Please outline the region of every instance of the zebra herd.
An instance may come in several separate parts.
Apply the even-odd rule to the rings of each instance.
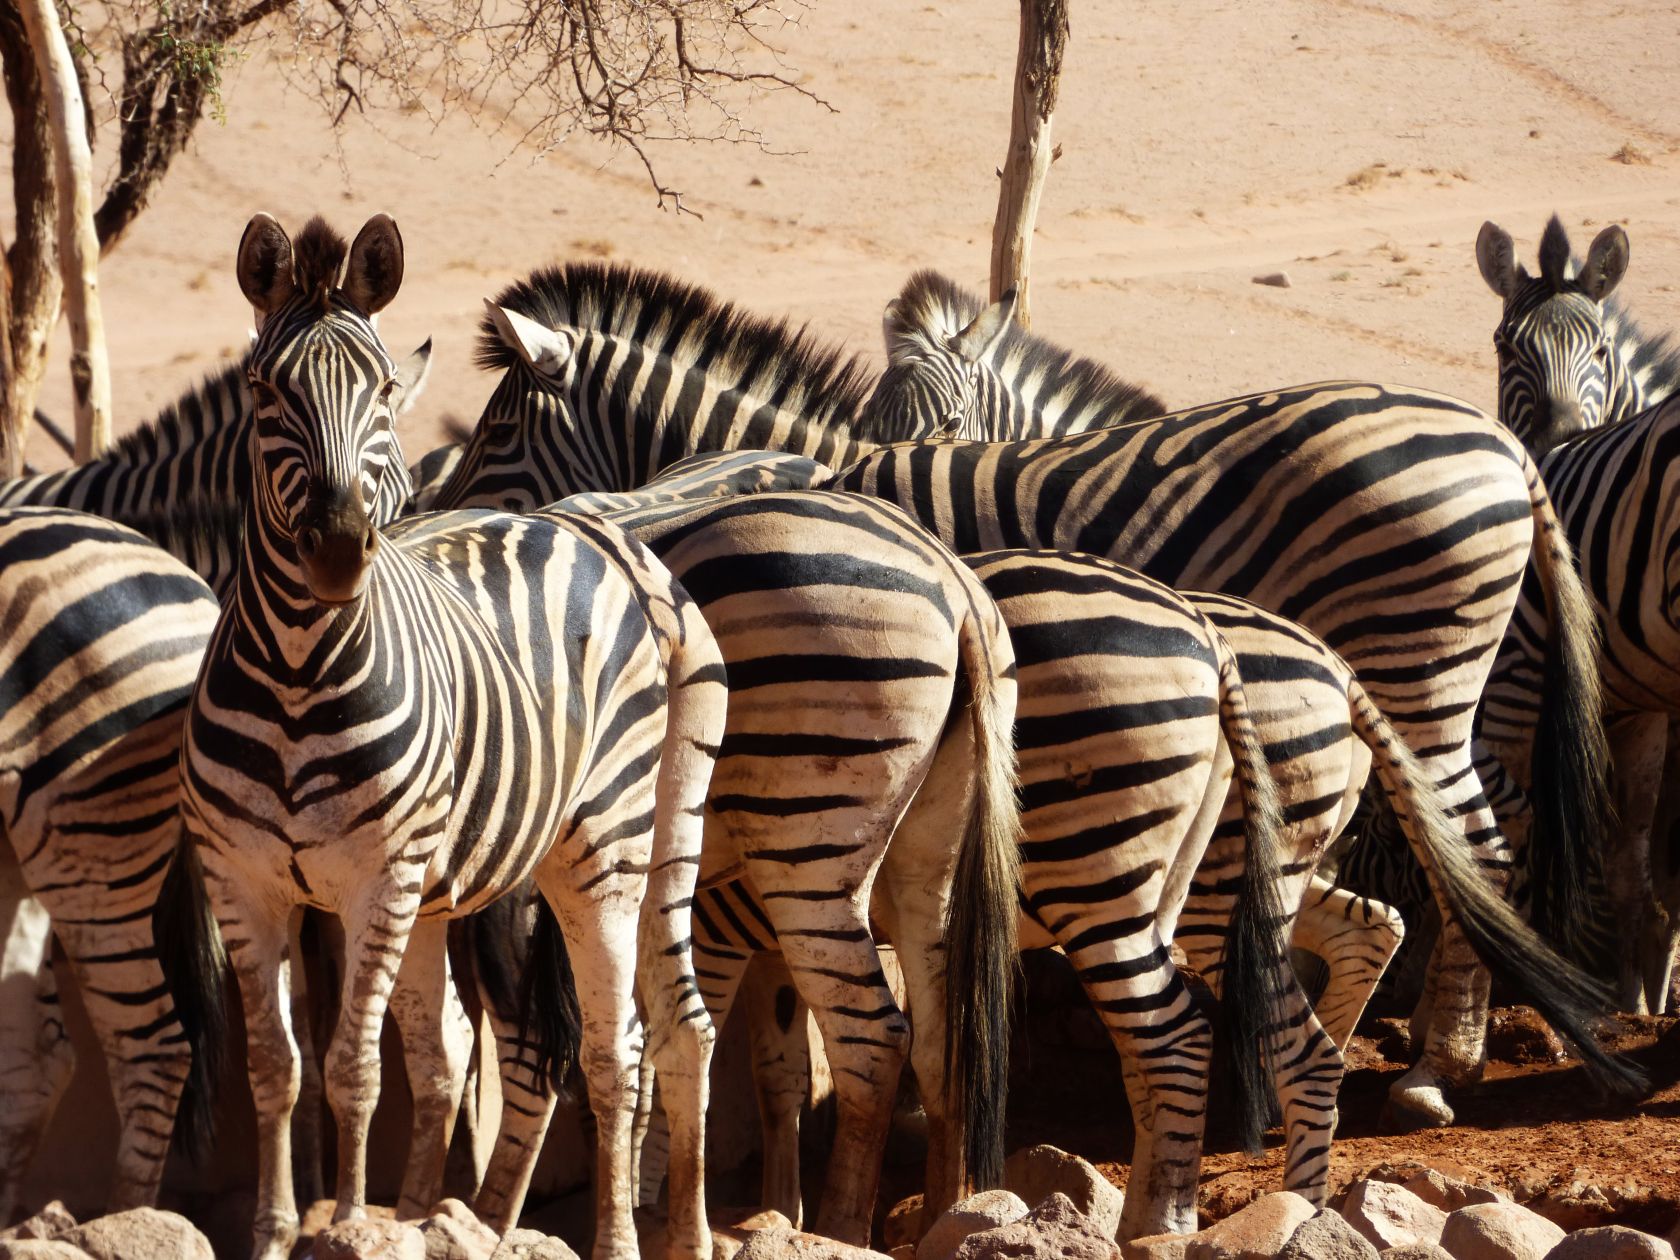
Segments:
[[[254,1257],[288,1256],[321,1161],[306,1099],[323,1084],[337,1125],[337,1217],[362,1214],[384,1016],[399,1026],[415,1116],[399,1214],[422,1215],[438,1197],[476,1035],[497,1039],[505,1113],[474,1206],[499,1231],[517,1221],[561,1082],[575,1064],[595,1119],[596,1258],[637,1255],[632,1208],[668,1173],[672,1256],[710,1255],[702,1163],[710,1049],[754,956],[773,954],[796,1001],[753,1029],[766,1120],[765,1203],[800,1219],[796,1131],[808,1006],[833,1071],[838,1123],[817,1229],[866,1242],[899,1074],[909,1064],[929,1119],[926,1214],[1000,1178],[1015,954],[1048,945],[1065,951],[1119,1052],[1137,1134],[1120,1236],[1191,1230],[1209,1084],[1222,1055],[1251,1142],[1281,1107],[1287,1187],[1324,1202],[1344,1047],[1404,928],[1385,898],[1423,886],[1440,921],[1414,1026],[1418,1062],[1390,1091],[1398,1123],[1451,1124],[1447,1092],[1479,1076],[1493,978],[1538,1007],[1608,1090],[1638,1092],[1639,1073],[1597,1045],[1595,1015],[1664,1001],[1680,912],[1680,798],[1670,801],[1680,529],[1667,470],[1680,359],[1606,300],[1628,264],[1626,233],[1607,228],[1578,265],[1555,219],[1530,277],[1499,228],[1484,226],[1477,261],[1500,297],[1500,421],[1429,391],[1333,381],[1175,411],[1096,364],[1045,342],[935,273],[918,272],[886,310],[884,373],[664,275],[588,263],[538,270],[488,303],[478,361],[499,378],[471,435],[406,467],[397,432],[428,371],[430,344],[398,363],[375,327],[403,281],[403,240],[383,214],[347,243],[317,218],[294,237],[260,214],[241,238],[236,277],[256,317],[250,354],[94,462],[0,486],[0,807],[15,864],[0,1013],[0,1217],[69,1075],[47,935],[56,934],[105,1052],[122,1127],[112,1206],[153,1202],[172,1134],[203,1132],[224,1046],[222,968],[237,980],[259,1134]],[[307,908],[335,918],[342,986],[334,1025],[313,1029],[300,990],[299,920]],[[1330,979],[1315,1005],[1290,966],[1289,941],[1323,955]],[[1317,872],[1358,812],[1364,824],[1334,883]],[[904,992],[896,998],[877,947],[895,946]]]

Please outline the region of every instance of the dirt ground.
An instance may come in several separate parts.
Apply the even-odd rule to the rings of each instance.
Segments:
[[[1438,388],[1491,408],[1496,302],[1474,269],[1472,242],[1485,217],[1509,227],[1529,261],[1547,214],[1560,211],[1580,248],[1604,222],[1625,222],[1633,244],[1624,298],[1649,328],[1680,326],[1680,79],[1676,6],[1556,0],[1139,0],[1076,6],[1055,136],[1064,152],[1052,171],[1035,244],[1032,301],[1037,331],[1104,359],[1177,406],[1313,378],[1360,377]],[[775,37],[787,61],[835,112],[789,97],[757,102],[754,117],[779,155],[740,145],[655,148],[662,173],[704,218],[661,212],[636,162],[582,140],[540,157],[513,150],[521,106],[508,99],[505,125],[397,114],[352,121],[336,147],[324,115],[286,87],[269,49],[228,72],[226,124],[208,123],[101,274],[120,426],[127,429],[243,345],[250,319],[233,279],[233,252],[248,215],[264,208],[293,223],[320,209],[349,231],[378,209],[398,217],[408,248],[406,285],[381,326],[398,353],[433,335],[439,348],[431,387],[403,438],[412,456],[437,442],[446,416],[474,419],[490,385],[469,363],[481,299],[537,265],[570,257],[612,258],[672,271],[765,313],[785,313],[878,360],[880,311],[913,267],[930,265],[982,286],[1008,117],[1017,7],[1003,0],[824,0]],[[1651,1022],[1629,1036],[1663,1087],[1635,1109],[1594,1104],[1570,1068],[1497,1065],[1461,1102],[1458,1128],[1398,1138],[1380,1133],[1380,1101],[1400,1062],[1362,1040],[1344,1092],[1337,1183],[1386,1160],[1454,1161],[1533,1197],[1579,1180],[1600,1188],[1612,1218],[1667,1231],[1680,1204],[1680,1049],[1672,1022]],[[1126,1126],[1113,1067],[1100,1043],[1080,1073],[1023,1070],[1035,1087],[1018,1093],[1016,1130],[1111,1162],[1123,1158]],[[1276,1184],[1276,1149],[1260,1161],[1219,1150],[1203,1174],[1212,1211]],[[42,406],[61,418],[70,412],[62,328]],[[1283,269],[1291,288],[1258,287],[1254,275]],[[63,462],[41,439],[30,450],[42,467]],[[1070,1131],[1065,1116],[1097,1113],[1103,1121]]]

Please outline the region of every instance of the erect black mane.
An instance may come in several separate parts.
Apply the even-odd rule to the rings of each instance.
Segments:
[[[503,290],[494,302],[551,328],[569,327],[596,331],[635,341],[737,386],[743,392],[775,400],[780,407],[796,409],[813,422],[853,425],[873,385],[873,375],[861,357],[821,343],[806,327],[745,312],[705,289],[658,272],[616,264],[573,262],[538,270]],[[475,362],[486,370],[505,371],[520,361],[516,350],[505,344],[489,317],[482,321]]]
[[[348,242],[330,226],[323,217],[317,214],[309,219],[293,243],[293,278],[298,290],[311,296],[316,304],[324,308],[328,296],[338,285],[340,273],[348,250]]]
[[[1036,398],[1059,401],[1062,414],[1076,414],[1105,427],[1126,421],[1161,416],[1170,410],[1164,402],[1140,386],[1122,379],[1101,362],[1074,353],[1012,323],[990,357],[990,363],[1005,380],[1018,385],[1036,379],[1043,383],[1033,392]],[[890,359],[896,350],[921,348],[938,351],[985,309],[987,303],[978,295],[931,268],[912,273],[883,324]]]

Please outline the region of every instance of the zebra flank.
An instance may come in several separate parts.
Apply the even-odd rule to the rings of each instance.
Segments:
[[[8,630],[0,640],[0,823],[28,888],[45,907],[81,990],[86,1013],[104,1053],[120,1124],[110,1202],[115,1210],[155,1203],[172,1133],[190,1146],[207,1141],[222,1044],[221,963],[214,925],[208,921],[194,854],[182,852],[178,812],[180,736],[189,698],[218,610],[213,594],[197,576],[136,532],[101,518],[52,507],[0,508],[0,603]],[[9,1215],[19,1189],[17,1179],[47,1118],[10,1099],[0,1132],[6,1139],[0,1171],[0,1218]],[[197,548],[194,521],[176,521],[178,537]]]

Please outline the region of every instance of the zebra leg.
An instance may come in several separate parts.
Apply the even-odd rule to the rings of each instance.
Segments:
[[[1668,718],[1661,713],[1626,714],[1609,725],[1608,736],[1614,770],[1618,827],[1615,852],[1604,854],[1605,877],[1614,921],[1634,928],[1618,941],[1615,956],[1617,965],[1616,994],[1619,1009],[1640,1013],[1648,1011],[1641,959],[1644,945],[1657,913],[1652,894],[1652,832],[1667,756]]]
[[[1356,1026],[1377,985],[1404,937],[1404,921],[1397,911],[1380,902],[1338,888],[1315,875],[1297,918],[1291,944],[1324,960],[1328,970],[1328,982],[1315,1007],[1318,1022],[1339,1051],[1344,1054]]]
[[[425,1216],[439,1198],[447,1152],[461,1102],[474,1032],[451,977],[447,948],[447,920],[418,922],[412,931],[391,998],[390,1011],[399,1028],[413,1104],[413,1134],[397,1214],[398,1220]]]
[[[793,983],[785,962],[779,953],[762,953],[748,967],[739,998],[748,1023],[755,1090],[761,1121],[762,1168],[761,1207],[782,1212],[798,1229],[803,1224],[799,1137],[801,1113],[810,1091],[810,1062],[808,1036],[808,1009]]]
[[[558,862],[553,854],[537,871],[538,882],[559,923],[574,973],[581,1021],[580,1063],[597,1129],[595,1188],[597,1214],[593,1260],[637,1260],[639,1253],[632,1212],[634,1198],[630,1162],[631,1131],[635,1114],[641,1027],[635,1007],[636,945],[644,877],[618,869],[621,845],[599,848],[581,828],[575,837],[580,852],[593,855],[593,860],[573,864]]]
[[[485,1001],[485,1008],[496,1043],[502,1099],[502,1114],[495,1144],[473,1207],[477,1215],[499,1233],[505,1233],[517,1223],[558,1097],[546,1074],[537,1073],[534,1046],[522,1039],[516,1018],[497,1011],[493,1003]]]
[[[74,1049],[63,1027],[51,957],[51,926],[48,914],[38,901],[26,895],[10,900],[10,915],[0,915],[0,1030],[0,1130],[0,1225],[10,1220],[17,1205],[21,1180],[74,1069]]]
[[[1650,870],[1657,911],[1648,919],[1648,929],[1642,942],[1641,965],[1647,1004],[1652,1013],[1663,1013],[1670,1009],[1670,994],[1676,951],[1680,946],[1680,722],[1670,722],[1667,734],[1667,752],[1663,780],[1651,835]]]
[[[287,1260],[298,1234],[298,1217],[292,1178],[290,1121],[300,1087],[300,1060],[288,1017],[288,924],[295,910],[262,900],[249,888],[250,872],[236,865],[222,871],[214,847],[201,845],[206,884],[240,992],[247,1037],[247,1071],[257,1119],[258,1160],[257,1203],[253,1224],[253,1260]]]
[[[324,1031],[330,1039],[331,1028],[318,1029],[307,971],[302,939],[305,912],[294,916],[289,934],[290,998],[291,1027],[299,1048],[301,1070],[299,1095],[292,1117],[292,1153],[296,1190],[301,1202],[307,1205],[325,1197],[322,1121],[324,1090],[316,1049],[317,1033]],[[342,966],[341,942],[336,964]],[[325,952],[329,947],[323,935],[322,947]]]
[[[345,954],[339,1015],[327,1053],[326,1090],[336,1123],[338,1168],[334,1222],[365,1217],[368,1130],[380,1091],[379,1038],[418,909],[424,872],[414,863],[400,863],[370,883],[356,903],[343,907],[340,916],[345,931]]]

